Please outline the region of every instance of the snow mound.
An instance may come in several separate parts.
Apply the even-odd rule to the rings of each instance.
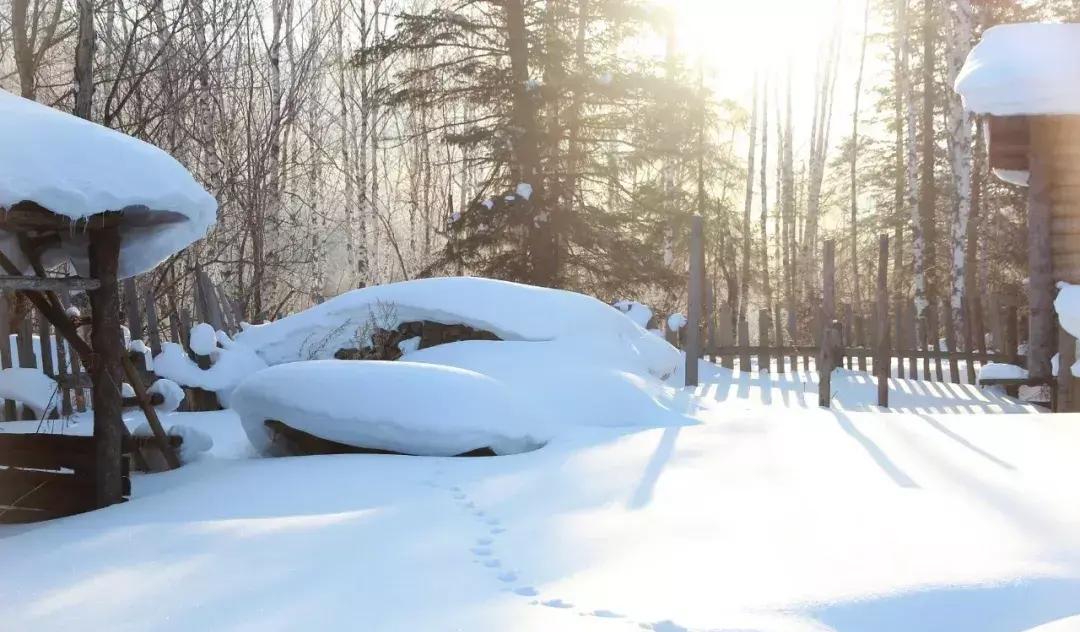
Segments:
[[[262,452],[273,452],[272,434],[263,423],[272,419],[318,437],[343,444],[418,455],[451,456],[487,446],[499,454],[515,453],[534,448],[543,442],[536,435],[538,425],[523,405],[509,397],[505,388],[495,380],[475,372],[457,368],[405,362],[321,360],[278,365],[259,372],[243,381],[233,394],[232,405],[253,445]]]
[[[1024,379],[1028,377],[1028,371],[1021,367],[1011,364],[991,362],[984,365],[980,368],[978,375],[978,380],[1005,379]]]
[[[1055,115],[1080,114],[1080,24],[1023,23],[994,26],[985,32],[980,42],[973,48],[957,78],[955,88],[962,95],[966,109],[977,113],[1001,116],[1024,115]]]
[[[52,379],[36,368],[7,368],[0,371],[0,398],[15,400],[32,409],[36,417],[41,418],[60,404],[60,398],[58,391],[58,384]]]
[[[183,439],[177,456],[183,464],[197,460],[203,454],[212,450],[214,443],[213,438],[208,434],[190,426],[176,424],[166,429],[166,434],[170,436],[178,436]],[[131,433],[135,436],[144,437],[154,436],[149,424],[144,422]]]
[[[652,310],[647,306],[638,302],[627,300],[622,300],[615,303],[614,307],[625,314],[629,318],[642,328],[647,328],[652,318],[653,314]]]
[[[107,128],[0,90],[0,207],[8,208],[21,201],[32,201],[57,214],[78,220],[105,211],[124,211],[119,272],[122,278],[145,272],[202,237],[215,221],[217,204],[180,163],[165,152],[149,144]],[[59,257],[71,259],[80,270],[86,270],[86,234],[66,235]],[[48,261],[57,261],[56,251],[46,254]],[[5,252],[18,252],[17,248],[4,248]],[[0,242],[15,239],[9,235]]]
[[[680,330],[686,326],[688,321],[684,315],[680,313],[676,313],[669,316],[667,323],[669,331],[676,331]]]
[[[404,361],[454,367],[493,377],[528,408],[544,425],[551,436],[560,428],[591,426],[622,427],[648,427],[682,425],[688,422],[674,410],[673,402],[677,391],[648,375],[642,375],[618,368],[617,348],[576,358],[562,344],[513,341],[464,341],[432,347],[406,354]]]
[[[151,385],[148,390],[148,394],[161,394],[164,400],[162,404],[155,407],[159,414],[169,414],[176,411],[184,399],[185,395],[183,389],[173,381],[168,379],[160,378]]]
[[[482,278],[450,277],[423,279],[371,287],[348,292],[307,310],[268,324],[252,326],[237,335],[235,341],[254,350],[270,365],[302,360],[329,359],[337,349],[355,345],[358,332],[371,323],[391,330],[404,322],[428,320],[448,324],[460,324],[491,332],[503,340],[552,341],[573,340],[585,349],[595,341],[618,340],[635,359],[626,369],[662,376],[671,374],[680,362],[679,351],[653,337],[610,305],[582,294]]]
[[[228,406],[230,396],[234,388],[246,377],[267,367],[266,363],[253,351],[242,345],[232,344],[220,350],[212,359],[213,365],[207,370],[201,369],[188,355],[186,351],[181,345],[174,343],[163,343],[161,353],[153,358],[154,368],[157,375],[187,386],[200,388],[217,393],[219,401],[223,406]]]
[[[206,323],[200,323],[193,326],[190,331],[189,345],[192,351],[198,355],[209,356],[218,350],[218,340],[217,333],[212,326]]]

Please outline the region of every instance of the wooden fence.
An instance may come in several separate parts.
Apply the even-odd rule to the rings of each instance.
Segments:
[[[722,366],[742,371],[765,370],[775,373],[819,371],[822,396],[827,395],[832,368],[866,371],[879,378],[879,404],[887,405],[887,378],[903,378],[976,384],[981,366],[991,362],[1025,365],[1026,359],[1018,350],[1022,347],[1019,293],[1016,289],[985,295],[972,291],[972,299],[963,306],[965,317],[958,337],[953,327],[951,310],[945,302],[927,307],[920,324],[913,301],[890,295],[888,281],[888,237],[880,236],[876,299],[862,305],[838,304],[835,299],[833,243],[826,242],[822,264],[821,302],[816,309],[793,313],[779,305],[761,307],[741,318],[730,305],[721,305],[699,325],[706,335],[706,343],[700,347],[701,355]]]
[[[139,294],[134,278],[123,282],[126,323],[132,340],[143,340],[153,356],[160,353],[164,341],[181,344],[196,363],[205,368],[209,367],[209,358],[199,356],[190,351],[188,338],[191,326],[198,322],[205,322],[231,335],[239,330],[240,319],[238,305],[210,280],[205,271],[197,269],[195,275],[193,303],[196,311],[195,317],[185,308],[178,307],[179,302],[174,294],[166,294],[167,312],[159,316],[154,296],[148,291]],[[25,317],[15,331],[11,331],[8,318],[0,318],[0,368],[37,368],[58,382],[58,401],[53,403],[63,416],[85,411],[90,400],[90,383],[85,371],[66,341],[55,333],[49,322],[34,312]],[[219,409],[216,396],[209,392],[188,388],[181,410],[191,411]],[[0,421],[35,419],[31,409],[9,399],[3,400]],[[146,366],[144,354],[132,353],[132,359],[144,375],[143,384],[150,384],[156,378]],[[0,291],[0,314],[8,314],[12,293]],[[11,344],[1,344],[6,337]]]

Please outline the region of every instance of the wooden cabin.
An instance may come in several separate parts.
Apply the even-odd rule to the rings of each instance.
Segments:
[[[20,293],[68,344],[91,379],[94,436],[82,437],[59,434],[4,432],[0,423],[0,520],[8,522],[48,518],[118,503],[129,493],[124,455],[128,431],[121,418],[123,383],[131,385],[152,429],[159,449],[172,467],[179,465],[139,376],[126,352],[122,336],[119,280],[145,272],[204,235],[216,216],[216,203],[178,162],[162,151],[146,143],[0,90],[0,291]],[[88,340],[65,310],[65,298],[77,291],[86,291],[91,307]],[[74,267],[76,276],[60,272]]]
[[[1080,391],[1067,368],[1075,354],[1075,340],[1063,332],[1059,337],[1053,304],[1057,282],[1080,284],[1080,24],[1011,24],[990,28],[972,51],[958,77],[956,87],[968,109],[981,116],[987,138],[990,168],[1001,180],[1028,188],[1028,299],[1030,304],[1028,370],[1033,378],[1050,378],[1052,356],[1060,351],[1062,369],[1058,377],[1059,410],[1080,410]]]

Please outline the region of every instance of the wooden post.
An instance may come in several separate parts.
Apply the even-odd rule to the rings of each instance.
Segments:
[[[751,358],[749,342],[749,333],[748,324],[745,319],[740,319],[738,326],[738,335],[740,342],[738,346],[739,350],[739,370],[746,373],[750,370]]]
[[[917,351],[919,347],[919,341],[915,309],[913,303],[908,303],[905,307],[904,311],[905,315],[907,347],[911,352],[909,359],[909,379],[918,379],[919,375]],[[929,376],[925,372],[924,376]]]
[[[160,325],[156,309],[156,305],[153,293],[151,289],[147,288],[142,302],[144,307],[147,319],[147,329],[149,345],[152,355],[157,356],[161,351]]]
[[[1019,354],[1018,350],[1019,344],[1018,338],[1019,326],[1017,306],[1013,300],[1006,308],[1005,343],[1005,348],[1003,351],[1008,359],[1010,364],[1019,364]]]
[[[970,307],[970,300],[965,296],[963,303],[963,311],[965,315],[962,328],[964,339],[964,350],[966,354],[966,374],[968,384],[976,384],[976,371],[975,367],[976,355],[974,350],[973,337],[973,313]]]
[[[759,346],[758,367],[759,373],[763,371],[771,372],[771,355],[769,345],[770,314],[768,308],[759,309]]]
[[[126,316],[127,324],[131,340],[143,339],[143,320],[139,305],[136,280],[132,277],[124,280],[123,285]]]
[[[960,383],[959,367],[958,356],[954,354],[958,351],[958,346],[955,334],[955,329],[952,314],[952,304],[946,301],[943,305],[943,309],[945,324],[944,330],[945,340],[945,345],[948,351],[949,381],[953,383]]]
[[[719,309],[718,320],[718,336],[719,346],[724,347],[732,347],[734,342],[734,337],[732,329],[732,310],[729,304],[725,304]],[[724,353],[720,358],[720,365],[731,370],[734,366],[733,356]]]
[[[843,339],[839,323],[834,321],[835,299],[835,280],[834,275],[835,253],[833,240],[825,241],[824,247],[822,273],[822,294],[823,300],[821,308],[823,327],[819,340],[820,344],[817,369],[819,374],[819,407],[829,407],[831,399],[831,375],[838,359],[835,354],[839,339]]]
[[[1030,378],[1048,378],[1051,373],[1051,358],[1055,350],[1053,343],[1055,328],[1053,303],[1055,294],[1054,281],[1054,267],[1055,251],[1051,242],[1051,223],[1053,214],[1063,215],[1076,212],[1072,206],[1078,198],[1075,194],[1076,167],[1072,164],[1076,158],[1075,134],[1066,142],[1056,136],[1060,127],[1042,117],[1031,117],[1031,140],[1028,158],[1029,175],[1027,224],[1028,228],[1028,277],[1027,292],[1029,305],[1027,367]],[[1075,249],[1075,236],[1067,236],[1063,253],[1059,246],[1056,259],[1065,268],[1066,262],[1075,264],[1075,257],[1068,256],[1067,252]]]
[[[698,364],[701,353],[700,334],[701,330],[703,307],[704,262],[703,249],[703,219],[699,214],[692,217],[691,234],[690,267],[688,294],[688,322],[685,328],[686,347],[685,386],[698,386]]]
[[[122,467],[122,398],[120,386],[123,381],[121,363],[124,353],[120,325],[120,307],[119,286],[117,278],[120,238],[118,228],[90,229],[89,263],[91,276],[101,281],[100,289],[89,291],[92,319],[91,344],[93,351],[93,360],[89,368],[92,385],[94,416],[94,432],[96,459],[94,482],[96,506],[103,507],[120,502],[123,496]]]
[[[712,283],[705,283],[706,323],[706,338],[705,349],[711,360],[715,362],[714,351],[716,347],[716,308],[714,300]]]
[[[71,389],[67,385],[71,374],[67,349],[67,342],[59,336],[56,341],[57,361],[57,376],[61,386],[59,390],[61,401],[61,414],[66,417],[72,415]],[[71,361],[77,361],[73,357]]]
[[[893,334],[893,346],[895,349],[895,357],[897,364],[897,375],[902,380],[905,374],[903,350],[904,350],[904,342],[902,316],[902,302],[898,294],[894,299],[893,304],[894,329]],[[900,270],[894,268],[894,275],[899,276]]]
[[[32,342],[33,338],[33,328],[31,314],[27,313],[22,320],[16,334],[16,348],[18,356],[18,360],[20,368],[37,368],[37,360],[34,351]],[[34,413],[28,406],[22,405],[22,418],[25,420],[33,420],[37,418]]]
[[[852,342],[856,340],[855,325],[855,319],[853,309],[851,303],[844,303],[842,307],[843,325],[843,333],[845,346],[850,347],[855,346]],[[855,367],[854,360],[848,353],[844,359],[844,364],[849,371]],[[860,361],[863,359],[860,354]],[[864,366],[861,370],[865,370]]]
[[[873,361],[874,371],[877,376],[877,400],[878,406],[887,407],[889,403],[888,392],[888,383],[891,372],[891,352],[889,348],[889,304],[887,271],[888,265],[889,239],[887,235],[883,234],[879,236],[879,249],[877,301],[877,327],[876,356]]]
[[[6,291],[0,294],[0,366],[5,369],[13,367],[12,360],[10,330],[10,322],[8,318],[10,311],[10,296]],[[4,400],[4,414],[3,419],[7,421],[13,421],[18,418],[14,400]]]

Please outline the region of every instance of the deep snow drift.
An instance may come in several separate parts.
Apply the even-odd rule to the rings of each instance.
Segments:
[[[33,201],[57,214],[77,219],[107,211],[125,211],[119,270],[122,279],[151,269],[169,256],[203,237],[215,220],[217,203],[174,158],[152,145],[107,128],[0,90],[0,189],[0,208],[9,208],[20,201]],[[76,232],[64,238],[64,253],[46,253],[47,263],[66,257],[85,270],[87,237]],[[21,252],[7,232],[0,232],[0,245],[10,255]],[[146,224],[152,214],[155,220],[166,219],[168,223]]]

